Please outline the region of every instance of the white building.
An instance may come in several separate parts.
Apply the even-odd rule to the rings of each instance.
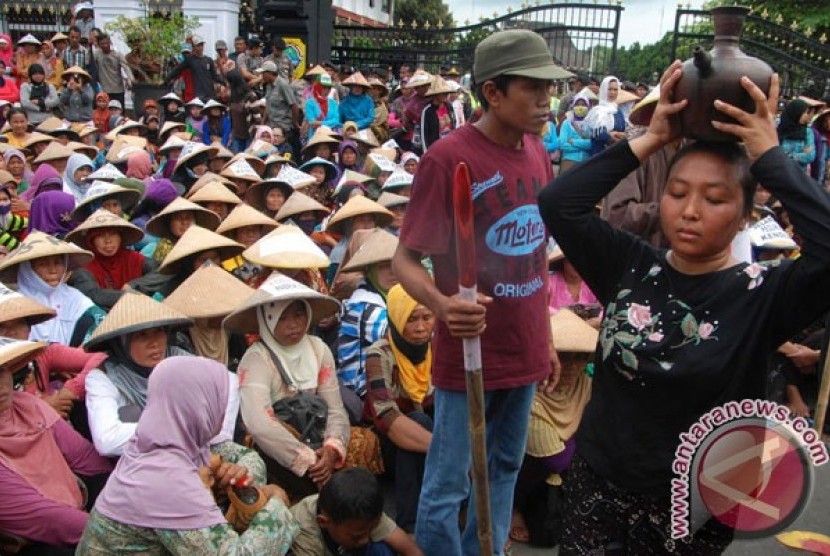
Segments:
[[[394,12],[394,0],[332,0],[332,8],[336,22],[344,22],[347,20],[353,23],[374,26],[389,26],[393,24]]]

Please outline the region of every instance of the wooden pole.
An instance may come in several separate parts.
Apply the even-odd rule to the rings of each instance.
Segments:
[[[821,438],[824,429],[825,419],[828,408],[828,400],[830,397],[830,345],[823,366],[823,372],[817,399],[815,418],[815,429]]]
[[[475,496],[475,507],[480,554],[489,555],[494,554],[493,545],[487,460],[485,410],[480,337],[463,339],[465,379],[469,417],[469,428],[471,440],[473,485]],[[455,170],[453,192],[455,219],[456,247],[459,273],[459,295],[464,300],[475,304],[477,296],[477,276],[475,258],[475,245],[472,194],[472,187],[469,169],[464,162],[460,162]]]

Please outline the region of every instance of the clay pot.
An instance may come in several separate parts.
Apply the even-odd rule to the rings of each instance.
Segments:
[[[714,108],[714,100],[718,99],[753,113],[755,104],[740,83],[741,76],[747,76],[767,94],[773,69],[762,60],[747,55],[737,47],[748,8],[739,6],[725,6],[711,9],[716,36],[712,50],[707,52],[700,46],[695,47],[693,57],[685,62],[682,67],[683,74],[675,89],[675,100],[688,99],[688,104],[681,114],[681,128],[683,137],[700,140],[733,142],[739,140],[735,136],[715,130],[711,125],[712,120],[734,123],[735,121]]]

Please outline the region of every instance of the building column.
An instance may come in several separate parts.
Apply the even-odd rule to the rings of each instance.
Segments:
[[[199,17],[200,27],[194,32],[206,40],[205,54],[214,58],[216,54],[214,47],[216,40],[225,40],[228,44],[231,53],[233,49],[233,41],[239,31],[239,14],[240,0],[182,0],[182,10],[186,15]]]

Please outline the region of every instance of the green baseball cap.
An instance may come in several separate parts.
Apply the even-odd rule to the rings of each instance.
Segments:
[[[480,84],[501,75],[523,76],[528,78],[549,80],[566,78],[574,75],[555,64],[548,45],[543,37],[532,31],[524,29],[499,31],[484,39],[476,48],[472,76],[475,83]]]
[[[317,80],[322,86],[328,87],[332,87],[333,83],[331,78],[329,74],[325,73],[320,73],[322,74],[318,75]]]

